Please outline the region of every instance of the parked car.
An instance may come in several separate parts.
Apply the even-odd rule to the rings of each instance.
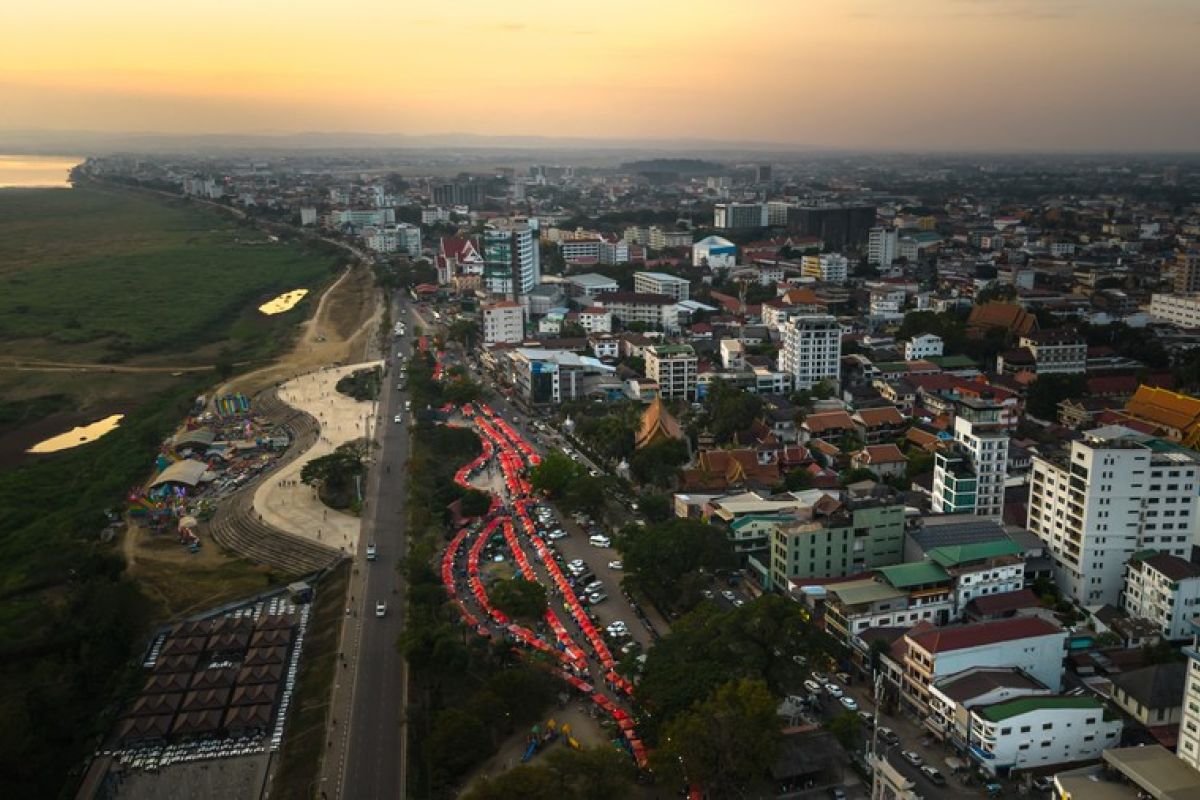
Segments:
[[[897,734],[889,728],[885,727],[880,727],[878,730],[878,737],[883,743],[890,746],[898,744],[900,740]]]
[[[386,602],[382,601],[377,601],[375,608],[375,613],[376,617],[385,617],[387,610],[387,606]]]
[[[594,535],[590,537],[589,542],[592,546],[603,548],[607,548],[611,546],[611,540],[608,536]]]
[[[608,566],[610,569],[619,571],[623,569],[623,562],[620,560],[616,560],[608,562]]]
[[[842,688],[835,683],[831,682],[825,683],[825,691],[832,697],[836,699],[841,699],[844,695]]]
[[[914,767],[920,767],[923,763],[922,757],[914,751],[902,751],[900,756]]]
[[[942,786],[946,784],[946,779],[937,769],[931,766],[927,765],[920,767],[920,772],[933,783],[938,786]]]
[[[829,680],[826,676],[819,672],[814,671],[811,673],[812,679],[823,685],[829,682]]]
[[[721,593],[724,598],[728,601],[732,603],[737,599],[735,594],[729,590],[723,590]]]
[[[1042,776],[1035,779],[1032,783],[1032,788],[1037,791],[1041,792],[1050,791],[1053,787],[1053,780],[1047,776]]]
[[[821,685],[810,679],[804,681],[804,688],[813,694],[818,694],[821,690]]]
[[[366,552],[366,560],[371,561],[376,560],[377,556],[377,549],[376,544],[372,542],[367,545]]]
[[[870,729],[874,727],[875,721],[874,715],[872,712],[865,710],[861,710],[857,713],[860,719],[865,728]]]
[[[844,787],[833,787],[831,790],[831,796],[832,800],[846,800],[847,796]]]
[[[593,605],[603,602],[609,597],[605,592],[594,592],[596,593],[589,594],[587,598],[589,603]]]
[[[839,699],[843,707],[850,711],[858,711],[858,705],[855,699],[849,696],[844,696]]]

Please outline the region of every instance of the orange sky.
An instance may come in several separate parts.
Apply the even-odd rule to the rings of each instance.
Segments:
[[[326,131],[723,139],[872,148],[1200,149],[1200,4],[1189,0],[747,0],[726,3],[707,0],[456,0],[452,2],[401,0],[213,0],[169,3],[137,0],[44,0],[7,9],[0,33],[0,129],[65,129],[207,133]]]

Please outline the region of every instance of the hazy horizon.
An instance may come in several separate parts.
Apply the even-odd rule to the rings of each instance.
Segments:
[[[729,144],[759,148],[891,152],[1192,152],[1200,150],[1200,100],[1193,83],[1200,70],[1200,7],[1186,0],[916,0],[912,2],[765,0],[734,6],[701,0],[610,0],[602,10],[547,0],[513,0],[502,7],[478,0],[441,7],[349,0],[331,17],[325,5],[309,2],[244,4],[218,0],[200,12],[137,0],[118,0],[102,5],[65,0],[50,6],[23,5],[0,34],[0,134],[35,131],[63,134],[154,136],[369,136],[460,139],[472,136],[560,141]]]

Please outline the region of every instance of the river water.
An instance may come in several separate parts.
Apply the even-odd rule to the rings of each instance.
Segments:
[[[8,155],[0,154],[0,188],[70,188],[68,178],[69,170],[83,162],[82,157],[64,156],[46,156]]]

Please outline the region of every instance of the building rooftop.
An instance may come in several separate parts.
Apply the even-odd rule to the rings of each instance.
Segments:
[[[904,589],[923,585],[946,582],[950,577],[940,565],[929,561],[921,561],[882,567],[875,571],[880,574],[893,586],[897,589]]]
[[[1200,567],[1180,557],[1155,551],[1144,551],[1134,555],[1130,560],[1140,562],[1162,574],[1172,581],[1177,581],[1200,577]]]
[[[1052,711],[1072,709],[1104,711],[1104,706],[1097,698],[1084,696],[1028,696],[1005,701],[977,709],[976,712],[983,718],[992,722],[1001,722],[1016,716],[1042,710]]]
[[[1168,663],[1156,664],[1116,675],[1112,680],[1115,685],[1143,706],[1152,709],[1177,708],[1182,705],[1188,666],[1186,662],[1177,661]]]
[[[837,595],[843,604],[849,606],[866,604],[905,597],[907,593],[899,590],[890,585],[871,579],[861,579],[843,583],[826,585],[826,589],[828,593]]]
[[[1200,773],[1160,745],[1109,749],[1104,751],[1103,757],[1106,762],[1132,780],[1157,800],[1195,800],[1200,797]],[[1081,798],[1090,796],[1081,794]]]
[[[1020,554],[1021,547],[1010,539],[998,539],[989,541],[937,547],[927,551],[927,555],[930,559],[944,567],[952,567],[967,563]]]
[[[983,645],[1063,633],[1060,627],[1039,617],[1015,617],[1013,618],[967,625],[960,625],[937,628],[908,637],[914,644],[931,653],[937,653],[978,647]]]
[[[652,279],[664,282],[683,283],[689,283],[688,279],[666,273],[658,272],[640,271],[634,273],[635,277],[640,276],[648,277]]]
[[[969,669],[935,681],[934,686],[944,695],[958,703],[964,703],[994,690],[1003,688],[1024,689],[1035,691],[1048,691],[1048,688],[1035,679],[1019,669],[1010,667],[978,667]]]
[[[617,286],[617,282],[613,279],[606,276],[594,273],[582,273],[584,274],[573,275],[566,278],[567,281],[583,287]]]

